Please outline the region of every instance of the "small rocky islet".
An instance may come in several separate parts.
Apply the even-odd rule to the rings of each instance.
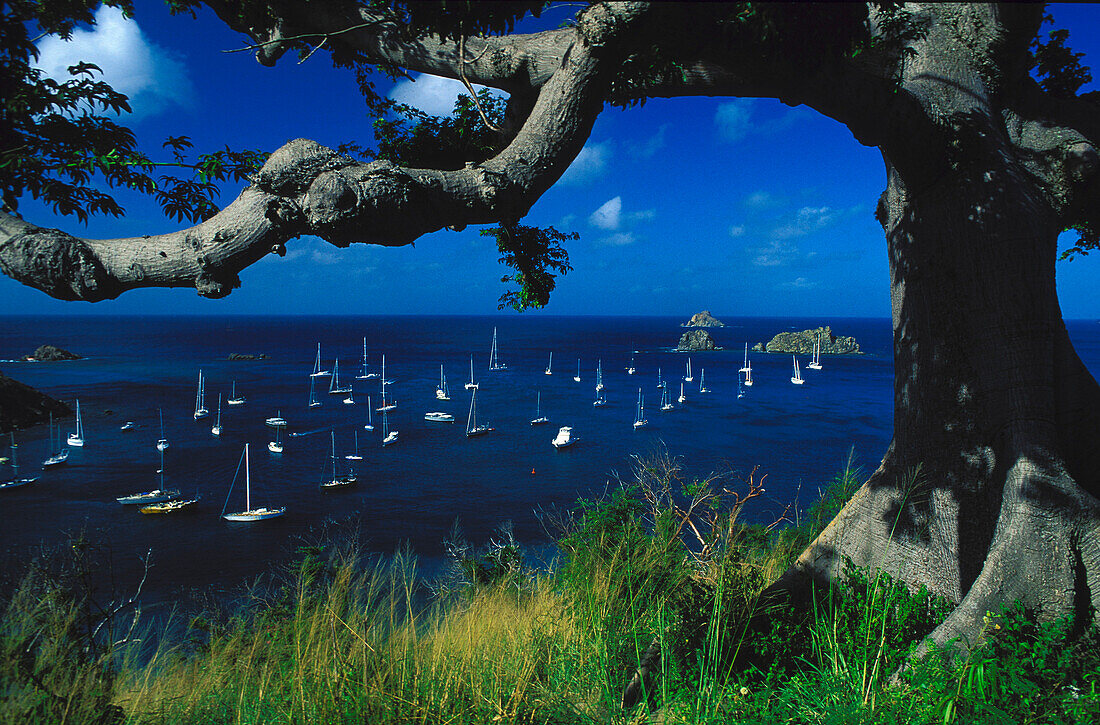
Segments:
[[[44,362],[83,359],[83,356],[71,352],[53,345],[45,344],[38,347],[34,352],[24,356],[23,361]]]
[[[863,354],[858,343],[853,336],[836,336],[829,325],[801,331],[780,332],[766,343],[759,342],[751,349],[756,352],[781,353],[788,353],[808,355],[813,353],[815,344],[819,338],[821,342],[821,355],[840,355]]]
[[[724,327],[725,325],[722,321],[712,316],[709,310],[704,310],[693,315],[686,323],[682,323],[680,327]]]
[[[683,333],[677,345],[677,351],[709,351],[721,349],[716,344],[710,334],[705,329],[693,329]]]

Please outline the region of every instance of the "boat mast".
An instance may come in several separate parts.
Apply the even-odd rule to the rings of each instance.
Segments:
[[[246,511],[252,511],[250,500],[250,480],[249,457],[249,444],[246,442],[245,447],[246,480]]]

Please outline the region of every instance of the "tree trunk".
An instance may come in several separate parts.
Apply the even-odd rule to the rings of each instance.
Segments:
[[[976,642],[985,615],[1016,599],[1046,617],[1074,612],[1094,618],[1100,599],[1100,390],[1072,348],[1061,316],[1055,288],[1056,228],[1052,212],[1025,176],[992,155],[966,169],[953,169],[930,183],[909,185],[887,158],[888,184],[877,213],[886,233],[890,258],[895,369],[894,438],[880,466],[778,585],[786,590],[841,574],[848,559],[857,567],[881,568],[914,586],[922,585],[960,604],[930,638],[940,646],[961,637],[965,645]]]

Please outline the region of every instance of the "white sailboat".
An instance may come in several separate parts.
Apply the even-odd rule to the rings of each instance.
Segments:
[[[536,417],[530,421],[530,425],[536,425],[545,424],[550,422],[549,418],[541,414],[541,391],[537,391],[537,398]]]
[[[355,453],[345,455],[345,460],[362,460],[362,456],[359,451],[359,447],[358,440],[357,431],[354,431],[354,437]]]
[[[275,427],[275,441],[268,441],[267,448],[271,453],[280,454],[284,453],[284,445],[280,438],[280,427]]]
[[[79,398],[76,401],[76,431],[69,434],[67,438],[67,445],[77,447],[83,447],[85,443],[84,432],[80,410]]]
[[[136,423],[133,421],[127,421],[120,427],[119,431],[125,432],[133,430],[137,427]]]
[[[638,399],[636,407],[636,415],[633,427],[636,429],[647,426],[648,422],[644,417],[644,400],[641,388],[638,389]]]
[[[667,383],[663,380],[660,367],[658,367],[657,383],[656,386],[659,389],[667,388]]]
[[[156,447],[158,450],[163,452],[170,445],[164,434],[163,421],[163,414],[162,409],[158,409],[160,420],[160,436],[157,442]]]
[[[373,431],[374,429],[372,414],[371,398],[368,394],[368,423],[363,426],[364,430]]]
[[[580,373],[581,369],[581,361],[578,357],[577,370],[577,374],[573,378],[575,382],[581,382],[581,377]]]
[[[596,392],[603,391],[604,387],[602,380],[602,359],[598,361],[596,377]]]
[[[310,382],[310,392],[308,404],[308,408],[314,408],[322,406],[322,402],[317,397],[315,389],[315,378],[311,375]]]
[[[379,374],[368,372],[367,353],[367,347],[366,336],[363,339],[363,348],[362,373],[354,377],[357,379],[370,379],[377,378]]]
[[[435,396],[437,400],[448,401],[450,400],[449,392],[447,387],[443,364],[441,362],[440,371],[440,382],[435,392]]]
[[[552,357],[553,353],[550,350],[548,365],[545,371],[546,376],[552,374]]]
[[[793,369],[794,373],[790,380],[793,384],[800,385],[804,384],[804,381],[801,375],[798,363],[796,357],[792,354]]]
[[[357,483],[357,476],[350,471],[343,475],[339,475],[337,469],[337,457],[335,451],[335,438],[334,431],[331,431],[332,451],[331,459],[332,465],[332,479],[322,479],[319,485],[322,490],[331,490],[346,487]]]
[[[383,353],[382,357],[381,376],[382,405],[376,411],[384,413],[397,407],[397,401],[386,402],[386,386],[388,381],[385,376],[385,356]]]
[[[245,443],[243,456],[246,473],[246,507],[244,511],[226,514],[225,509],[228,505],[229,496],[227,495],[226,505],[223,506],[222,517],[228,521],[241,522],[248,522],[273,518],[284,515],[287,509],[283,507],[275,509],[263,507],[253,509],[251,504],[250,489],[249,444]],[[230,494],[231,496],[233,484],[231,482]]]
[[[738,373],[746,373],[750,370],[750,365],[748,355],[748,346],[746,341],[745,348],[743,366],[739,369]]]
[[[744,383],[745,387],[752,387],[753,385],[751,364],[751,360],[746,369],[746,375]]]
[[[54,447],[54,429],[51,412],[49,419],[48,429],[49,439],[49,450],[56,451],[47,458],[42,463],[43,468],[53,467],[62,464],[66,462],[69,454],[68,448],[62,448],[60,441],[60,426],[58,426],[58,441],[56,450]]]
[[[12,431],[10,441],[10,454],[13,477],[5,482],[0,483],[0,490],[12,489],[33,483],[38,480],[38,477],[20,477],[17,452],[18,448],[14,438],[14,433]]]
[[[265,425],[274,428],[287,427],[287,420],[281,416],[281,411],[277,411],[277,415],[272,417],[265,418]]]
[[[576,443],[578,439],[572,436],[572,428],[568,426],[564,426],[559,429],[557,436],[550,442],[555,448],[559,449],[568,447]]]
[[[388,419],[388,410],[383,410],[382,421],[382,434],[383,432],[382,446],[387,446],[396,442],[398,438],[398,431],[394,430],[393,431],[389,430]]]
[[[497,338],[497,328],[494,327],[493,337],[489,362],[488,370],[493,371],[506,370],[508,365],[500,362],[498,355]]]
[[[607,402],[604,394],[602,390],[597,386],[595,397],[593,404],[594,407],[601,407],[606,406]]]
[[[476,394],[476,389],[471,391],[471,402],[468,417],[466,432],[466,437],[473,437],[486,434],[495,429],[486,424],[477,424]]]
[[[703,394],[708,393],[711,391],[705,386],[705,368],[702,368],[700,374],[700,382],[699,393]],[[740,375],[739,378],[740,381]]]
[[[812,361],[806,366],[810,369],[817,370],[821,370],[822,366],[820,360],[821,333],[818,333],[813,352]]]
[[[665,411],[672,410],[674,407],[672,403],[670,395],[667,388],[662,390],[660,410]]]
[[[219,392],[218,402],[216,424],[210,429],[213,436],[220,436],[222,432],[221,415],[221,395]]]
[[[179,489],[164,489],[164,454],[161,450],[160,455],[161,459],[158,473],[160,477],[158,488],[147,492],[137,493],[115,498],[117,502],[124,505],[143,504],[153,504],[167,501],[180,495]]]
[[[453,414],[440,411],[425,412],[424,419],[431,422],[437,422],[452,423],[454,422],[454,418]]]
[[[243,396],[237,396],[235,389],[235,379],[232,383],[231,396],[226,400],[227,405],[234,406],[242,405],[246,403],[246,398]]]
[[[196,396],[196,401],[194,415],[194,419],[197,420],[207,416],[209,412],[205,405],[205,399],[204,380],[201,368],[198,375],[198,384]]]
[[[320,343],[317,344],[317,353],[315,361],[315,366],[313,372],[309,375],[312,377],[319,377],[331,375],[330,371],[321,369],[321,354]]]
[[[684,389],[684,382],[681,382],[681,389],[680,394],[677,401],[681,404],[684,404],[687,400]]]
[[[691,365],[691,361],[690,356],[686,363],[686,373],[683,379],[687,382],[692,382],[694,378],[693,377]]]
[[[474,376],[474,372],[473,357],[471,353],[470,360],[470,376],[469,381],[465,385],[465,389],[477,389],[478,385],[475,381]]]
[[[351,393],[352,389],[350,385],[341,387],[339,382],[338,359],[334,363],[333,373],[330,382],[329,394],[340,395]]]

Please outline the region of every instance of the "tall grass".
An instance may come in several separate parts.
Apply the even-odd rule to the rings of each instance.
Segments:
[[[955,665],[935,652],[894,685],[889,678],[952,605],[876,572],[850,569],[846,579],[818,592],[807,609],[769,609],[760,595],[853,489],[858,473],[851,464],[828,488],[819,512],[787,527],[742,526],[737,516],[764,488],[756,476],[685,479],[678,461],[659,455],[637,463],[630,479],[565,514],[553,515],[561,559],[551,570],[531,570],[506,530],[481,550],[452,537],[453,572],[444,586],[427,587],[408,551],[383,562],[365,559],[352,543],[305,548],[279,588],[225,617],[206,616],[197,640],[164,633],[156,650],[144,652],[127,626],[94,633],[100,616],[69,578],[38,568],[8,600],[0,641],[0,713],[4,722],[251,723],[587,723],[1086,722],[1100,715],[1100,661],[1095,636],[1067,622],[1039,626],[1020,609],[990,620],[991,644]],[[626,683],[635,683],[637,696],[624,707]]]

